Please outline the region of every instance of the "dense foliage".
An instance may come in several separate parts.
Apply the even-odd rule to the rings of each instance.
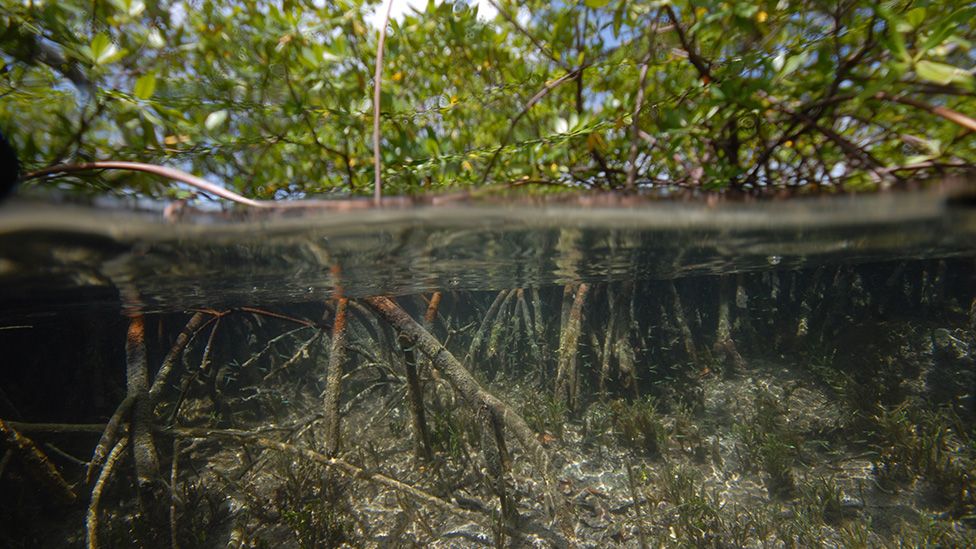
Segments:
[[[976,7],[965,1],[766,0],[758,2],[584,0],[580,2],[453,1],[421,3],[390,21],[382,72],[382,149],[384,193],[416,193],[490,183],[532,183],[615,188],[654,185],[680,185],[716,188],[797,185],[859,187],[976,164],[974,51]],[[251,197],[369,194],[373,189],[372,99],[379,5],[374,0],[217,2],[206,0],[1,0],[0,5],[0,128],[17,147],[28,171],[63,162],[122,159],[159,163],[199,173]],[[171,196],[184,193],[151,177],[106,173],[57,179],[60,185]]]

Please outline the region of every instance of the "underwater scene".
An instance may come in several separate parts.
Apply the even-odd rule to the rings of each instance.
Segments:
[[[192,211],[181,218],[83,206],[14,203],[0,209],[0,547],[24,547],[956,547],[976,545],[976,216],[972,203],[926,195],[883,195],[734,205],[628,204],[465,205],[241,216]]]

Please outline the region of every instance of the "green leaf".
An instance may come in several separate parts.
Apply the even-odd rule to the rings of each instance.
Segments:
[[[137,98],[145,100],[150,98],[154,93],[156,86],[156,77],[154,73],[147,73],[136,80],[134,87],[134,94]]]
[[[588,7],[594,9],[602,8],[608,4],[610,0],[584,0],[584,4]]]
[[[888,50],[899,60],[909,62],[911,59],[907,51],[904,40],[898,28],[900,24],[905,25],[904,21],[896,17],[883,3],[876,7],[879,15],[886,21],[887,31],[883,41]]]
[[[922,60],[915,64],[915,71],[918,76],[924,80],[943,85],[954,83],[967,84],[972,82],[973,76],[963,70],[953,66],[927,60]]]
[[[926,15],[926,10],[923,6],[909,10],[905,15],[905,20],[913,29],[917,28],[925,21]]]
[[[961,22],[970,20],[976,16],[976,8],[964,8],[955,11],[940,22],[934,31],[927,37],[925,41],[920,47],[916,56],[916,60],[920,58],[929,50],[942,44],[958,27]]]
[[[204,125],[207,130],[211,131],[220,126],[228,119],[228,113],[226,109],[212,112],[207,117]]]
[[[160,31],[156,28],[151,28],[147,35],[147,41],[151,48],[159,49],[165,46],[165,41]]]
[[[92,40],[90,44],[91,58],[95,64],[100,64],[102,59],[113,52],[114,46],[108,36],[103,33],[98,33]]]
[[[127,53],[126,50],[118,48],[105,33],[100,33],[93,38],[91,43],[88,47],[89,56],[94,65],[105,65],[113,62],[121,58]]]
[[[802,65],[806,60],[807,56],[806,52],[801,53],[801,54],[789,57],[785,62],[782,70],[780,74],[781,77],[786,77]]]

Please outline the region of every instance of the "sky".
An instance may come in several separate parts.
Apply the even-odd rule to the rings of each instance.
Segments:
[[[380,26],[388,4],[393,1],[390,18],[396,21],[402,21],[405,16],[413,11],[423,12],[428,4],[427,0],[386,0],[381,4],[377,5],[375,10],[364,18],[372,27],[377,28]],[[477,5],[478,11],[478,19],[485,22],[492,21],[498,13],[497,9],[491,4],[489,0],[467,0],[467,2],[472,8]],[[444,0],[435,0],[435,4],[440,5]],[[466,0],[454,0],[458,2],[465,2]]]

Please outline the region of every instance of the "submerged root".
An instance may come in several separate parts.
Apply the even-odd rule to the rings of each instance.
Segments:
[[[343,368],[346,356],[346,317],[347,299],[339,298],[336,302],[331,345],[324,397],[325,431],[325,453],[329,456],[335,456],[339,450],[340,436],[340,402]]]
[[[728,286],[726,278],[723,277],[720,281],[718,311],[718,318],[715,342],[713,348],[713,352],[719,356],[724,356],[725,362],[731,366],[732,371],[740,372],[745,369],[745,362],[739,352],[731,334],[730,311],[728,296]]]
[[[141,314],[131,317],[126,342],[127,380],[127,398],[133,399],[132,408],[132,423],[131,434],[137,482],[141,492],[147,491],[159,478],[159,464],[151,429],[152,415],[148,394],[148,367],[145,343],[144,320]]]
[[[423,460],[429,460],[433,457],[431,441],[423,401],[422,387],[418,373],[416,356],[411,343],[402,337],[398,338],[404,357],[404,364],[406,376],[408,398],[414,435],[415,456]]]
[[[185,326],[178,335],[173,345],[163,361],[161,366],[157,372],[153,382],[149,390],[149,400],[154,404],[158,402],[160,394],[165,386],[166,381],[178,358],[186,347],[194,335],[205,325],[207,318],[205,314],[201,312],[197,312],[190,318]]]
[[[684,347],[686,353],[693,363],[698,363],[698,353],[694,341],[693,335],[685,315],[685,312],[681,302],[679,294],[673,280],[669,284],[669,288],[672,300],[672,304],[673,318],[679,330]]]
[[[110,451],[115,445],[119,438],[119,432],[122,427],[123,420],[129,416],[129,412],[135,400],[135,396],[127,396],[118,406],[102,432],[100,439],[96,446],[86,472],[86,484],[91,484],[94,478],[95,472],[99,471],[108,456]]]
[[[34,442],[20,433],[6,422],[0,419],[0,435],[9,453],[9,459],[16,458],[25,468],[30,476],[60,504],[70,504],[76,499],[76,495],[57,469]]]
[[[424,490],[386,475],[357,466],[343,459],[328,456],[322,453],[246,432],[233,430],[219,430],[181,428],[170,431],[177,436],[187,438],[227,438],[250,443],[265,448],[304,458],[344,474],[351,478],[377,484],[407,496],[425,505],[463,518],[490,528],[492,524],[488,517],[459,507]]]
[[[589,284],[581,283],[576,289],[569,311],[563,310],[563,322],[560,337],[559,360],[555,384],[555,392],[556,398],[566,405],[568,409],[573,410],[577,403],[578,397],[577,348],[581,331],[582,311],[589,288]],[[564,308],[566,304],[566,294],[564,294]]]
[[[553,507],[560,498],[556,490],[549,457],[536,435],[521,416],[515,410],[483,388],[465,367],[433,336],[390,299],[383,297],[375,297],[365,300],[382,316],[431,359],[432,364],[465,400],[476,406],[485,406],[498,423],[510,431],[517,439],[546,483],[547,491],[552,504],[549,509],[553,512],[558,511]]]
[[[98,515],[100,502],[105,488],[118,462],[123,456],[124,450],[128,444],[128,437],[122,437],[110,451],[93,488],[86,516],[86,542],[88,549],[98,549]]]
[[[492,320],[497,316],[499,308],[508,297],[510,290],[502,290],[496,296],[485,315],[473,339],[469,348],[468,355],[469,360],[473,359],[481,348],[482,342],[492,326]]]

